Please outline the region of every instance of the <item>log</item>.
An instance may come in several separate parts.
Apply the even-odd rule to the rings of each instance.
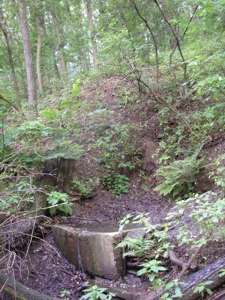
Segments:
[[[43,294],[39,293],[39,292],[28,287],[15,280],[14,278],[9,276],[9,275],[4,274],[0,274],[0,284],[1,296],[3,293],[3,297],[0,299],[6,300],[10,300],[14,299],[19,300],[53,300],[53,298]],[[54,300],[57,300],[57,298],[54,298]]]
[[[181,287],[183,294],[182,300],[192,300],[199,299],[200,295],[195,293],[194,292],[195,287],[202,283],[206,281],[211,281],[213,282],[206,287],[212,290],[222,285],[225,281],[225,276],[220,277],[219,274],[221,271],[225,269],[225,257],[219,259],[213,263],[210,264],[198,271],[187,276],[183,278],[182,282]]]
[[[212,290],[219,287],[220,286],[225,282],[225,275],[221,277],[219,275],[221,271],[225,269],[225,257],[219,259],[213,263],[210,264],[198,271],[184,277],[180,280],[181,282],[180,287],[183,293],[182,300],[196,300],[200,299],[201,295],[197,293],[193,292],[198,285],[207,281],[211,281],[213,283],[208,284],[206,287]],[[149,297],[149,300],[159,300],[163,293],[163,291],[161,290],[157,290],[154,296]]]

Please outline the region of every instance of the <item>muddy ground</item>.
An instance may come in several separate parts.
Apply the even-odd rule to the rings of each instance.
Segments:
[[[28,256],[24,258],[24,252],[19,252],[13,268],[16,279],[28,286],[52,297],[59,297],[63,295],[64,291],[68,293],[67,299],[79,299],[81,290],[85,287],[89,279],[87,275],[83,274],[75,269],[73,265],[69,264],[65,258],[61,255],[54,242],[51,230],[46,230],[46,236],[41,240],[34,240],[30,249]],[[56,218],[53,223],[69,224],[74,226],[84,224],[99,224],[107,222],[116,225],[122,217],[129,213],[148,212],[154,223],[160,222],[166,214],[171,205],[168,201],[160,197],[155,192],[140,190],[140,186],[133,183],[128,194],[118,197],[113,196],[109,191],[99,190],[96,196],[92,199],[87,200],[81,203],[77,202],[75,206],[75,212],[72,217],[62,218]],[[144,286],[139,278],[129,275],[130,277],[126,279],[133,287],[139,288]],[[122,283],[120,281],[117,285]]]

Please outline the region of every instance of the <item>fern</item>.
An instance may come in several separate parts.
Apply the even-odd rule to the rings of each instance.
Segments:
[[[162,195],[166,196],[169,195],[175,198],[178,196],[183,196],[187,193],[193,191],[196,179],[197,174],[200,172],[202,161],[196,157],[196,155],[191,156],[183,160],[177,160],[173,162],[169,165],[160,167],[157,172],[157,175],[163,178],[162,183],[158,185],[155,189],[157,191]]]

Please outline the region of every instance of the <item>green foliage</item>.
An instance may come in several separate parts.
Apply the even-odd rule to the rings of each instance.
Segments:
[[[200,172],[201,166],[201,160],[197,159],[195,155],[181,160],[177,160],[173,162],[169,165],[160,167],[157,171],[157,175],[163,178],[163,182],[156,187],[155,190],[161,192],[159,193],[166,196],[170,195],[174,198],[180,196],[184,196],[193,191],[196,178],[197,174]]]
[[[152,283],[154,287],[160,287],[162,283],[162,281],[159,277],[159,275],[161,272],[165,272],[167,269],[163,266],[161,261],[160,260],[152,259],[154,260],[150,260],[140,265],[141,268],[137,273],[138,276],[143,276],[143,275],[147,276],[148,280]]]
[[[56,120],[58,116],[58,111],[56,109],[52,108],[46,108],[40,111],[40,116],[44,119],[45,119],[50,122],[52,122]]]
[[[110,171],[117,171],[126,170],[130,171],[134,170],[136,166],[140,161],[138,155],[139,154],[137,148],[136,148],[133,140],[134,128],[129,124],[118,124],[120,125],[115,125],[105,131],[104,135],[99,138],[96,142],[96,148],[101,151],[101,155],[99,161],[104,167]]]
[[[75,190],[79,195],[81,199],[81,200],[91,198],[93,196],[93,192],[94,192],[96,186],[96,182],[93,182],[95,181],[91,179],[83,180],[74,179],[71,185],[73,190]]]
[[[173,227],[177,223],[181,224],[181,225],[177,234],[177,239],[180,245],[186,245],[195,249],[199,249],[210,241],[216,241],[224,239],[224,226],[223,226],[225,218],[224,219],[225,211],[225,198],[219,198],[218,195],[212,192],[208,192],[201,195],[197,195],[194,197],[177,203],[177,207],[176,211],[172,212],[168,215],[167,219]],[[188,216],[195,227],[199,233],[193,234],[190,228],[185,223],[181,221],[181,218],[184,214]]]
[[[51,216],[55,216],[55,215],[59,214],[67,216],[72,215],[72,204],[70,201],[68,194],[55,191],[53,191],[48,195],[47,202],[50,207],[49,208],[49,212]]]
[[[68,159],[79,160],[82,156],[84,153],[84,148],[80,145],[72,142],[71,140],[62,138],[63,139],[55,139],[53,142],[52,149],[47,149],[47,150],[43,157],[43,160],[61,158]]]
[[[225,189],[225,167],[224,163],[225,161],[225,157],[224,155],[220,155],[215,161],[213,164],[214,168],[213,169],[209,175],[209,177],[213,179],[216,185],[217,186],[223,190]]]
[[[15,134],[18,139],[26,139],[26,141],[33,141],[41,137],[45,137],[47,136],[49,132],[48,131],[49,129],[43,124],[39,121],[37,120],[33,120],[35,121],[26,121],[19,126],[16,130]]]
[[[212,74],[214,75],[209,76],[198,82],[197,89],[198,93],[201,95],[205,95],[213,97],[215,99],[220,99],[223,95],[224,97],[225,79],[223,76],[216,74]]]
[[[124,257],[128,257],[126,256],[133,257],[143,257],[150,248],[152,244],[153,243],[149,240],[144,238],[145,237],[139,238],[132,238],[126,237],[116,246],[125,249],[125,251],[123,254]]]
[[[182,299],[183,295],[182,290],[181,290],[179,281],[176,279],[170,281],[164,285],[164,292],[162,296],[161,295],[160,300],[169,300],[178,299]]]
[[[24,177],[16,182],[14,182],[10,184],[6,181],[4,181],[4,176],[9,176],[6,174],[1,174],[0,181],[1,179],[1,184],[2,194],[0,200],[0,207],[1,211],[4,211],[14,213],[19,211],[28,209],[33,205],[34,201],[34,196],[36,192],[37,188],[32,182],[33,181],[28,178]]]
[[[164,283],[160,275],[164,274],[167,269],[164,265],[163,260],[168,256],[168,252],[171,247],[168,236],[168,228],[166,225],[161,227],[151,224],[148,214],[141,214],[139,215],[128,215],[123,218],[120,223],[120,230],[122,230],[124,226],[128,225],[129,223],[138,224],[144,225],[145,231],[144,237],[136,238],[125,237],[117,246],[123,248],[124,252],[124,256],[133,256],[139,258],[140,262],[139,269],[137,273],[138,276],[146,276],[154,287],[158,287]]]
[[[73,83],[72,88],[72,96],[74,97],[78,97],[80,93],[80,80],[78,79]]]
[[[71,137],[66,129],[50,127],[48,127],[40,121],[36,120],[37,121],[26,121],[17,128],[11,128],[5,132],[5,152],[7,148],[16,155],[20,161],[30,166],[35,166],[36,164],[40,164],[44,161],[48,159],[61,158],[78,160],[84,153],[84,150],[82,146],[72,141]]]
[[[221,269],[219,272],[218,276],[220,277],[224,277],[225,275],[225,269]]]
[[[194,293],[196,294],[200,294],[202,298],[207,295],[212,295],[212,293],[211,288],[210,290],[207,286],[213,283],[212,281],[207,281],[203,282],[197,285],[194,289]]]
[[[70,291],[66,289],[64,289],[60,291],[60,298],[62,298],[64,300],[69,300],[69,296],[71,295]]]
[[[104,186],[107,190],[112,191],[115,195],[119,196],[119,195],[128,193],[129,189],[129,179],[126,175],[116,174],[117,173],[113,174],[103,177],[102,182]]]
[[[112,300],[114,296],[114,294],[108,292],[106,288],[101,288],[96,285],[94,285],[85,289],[84,290],[85,295],[84,295],[79,299],[82,300]]]

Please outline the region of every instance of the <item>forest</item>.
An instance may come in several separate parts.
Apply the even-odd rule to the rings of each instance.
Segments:
[[[225,300],[225,46],[225,0],[0,0],[0,300],[170,300],[174,299],[193,300]]]

